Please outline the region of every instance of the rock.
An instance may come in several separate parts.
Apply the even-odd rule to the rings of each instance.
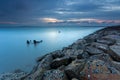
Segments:
[[[67,77],[63,71],[57,70],[49,70],[45,72],[42,78],[42,80],[68,80]]]
[[[86,49],[86,50],[90,55],[94,55],[104,53],[102,50],[96,48],[91,46],[87,46]]]
[[[81,71],[79,77],[80,75],[81,80],[87,79],[88,80],[89,79],[94,80],[92,79],[102,80],[106,80],[104,76],[99,76],[102,74],[103,75],[107,75],[107,74],[111,75],[114,74],[119,75],[119,71],[118,71],[114,68],[109,65],[110,64],[105,64],[107,63],[101,60],[97,59],[95,60],[90,61],[92,60],[88,60],[88,61],[85,66],[83,70]]]
[[[118,42],[116,41],[120,41],[120,35],[108,35],[101,38],[107,40],[112,40]]]
[[[105,54],[94,55],[89,58],[89,60],[94,60],[98,59],[103,61],[107,63],[111,63],[112,59],[111,58],[108,54],[104,53]]]
[[[108,31],[106,30],[105,32],[104,30],[104,35],[118,35],[118,31],[116,30],[110,31],[112,30]]]
[[[33,72],[34,71],[30,71],[33,73],[31,73],[26,77],[22,79],[24,80],[41,80],[43,74],[46,70],[50,69],[50,63],[51,63],[53,59],[51,54],[48,55],[43,59],[42,60],[38,65],[36,68],[37,69]]]
[[[104,44],[111,45],[115,44],[115,41],[113,40],[109,40],[101,39],[97,39],[97,42],[100,43]]]
[[[114,46],[110,46],[110,53],[109,53],[111,56],[112,57],[117,61],[120,61],[120,46],[116,45],[112,45]]]
[[[97,40],[99,38],[98,34],[94,33],[95,34],[91,34],[85,37],[84,39],[85,39],[87,43],[96,42],[96,38]]]
[[[107,52],[109,50],[108,45],[100,43],[94,42],[90,44],[92,45],[90,46],[92,46],[99,49],[105,51],[103,52]]]
[[[70,79],[73,80],[78,80],[80,79],[72,78],[74,79]]]
[[[120,62],[112,61],[110,62],[112,62],[112,66],[114,66],[120,73]]]
[[[74,61],[65,68],[65,72],[70,80],[73,78],[75,78],[79,79],[79,75],[80,71],[84,68],[85,62],[85,60],[76,60]]]
[[[73,44],[71,45],[72,49],[76,49],[77,50],[86,48],[85,47],[86,41],[84,39],[80,39],[78,40]]]
[[[88,52],[83,52],[82,54],[78,54],[77,57],[77,59],[85,59],[89,58],[90,54],[89,56]]]
[[[53,58],[54,59],[63,57],[64,55],[60,50],[56,50],[58,51],[55,51],[51,53]]]
[[[21,78],[26,76],[28,74],[24,72],[19,71],[21,72],[9,73],[0,74],[0,80],[21,80]]]
[[[41,56],[36,59],[36,62],[39,62],[45,58],[48,54]]]
[[[55,69],[63,65],[65,65],[65,66],[72,62],[72,59],[69,57],[65,57],[61,58],[58,58],[52,61],[50,65],[52,69]]]
[[[64,52],[65,56],[67,56],[76,58],[77,56],[78,55],[83,53],[83,50],[80,49],[78,50],[73,49],[69,49]]]
[[[91,56],[87,53],[89,52],[83,52],[82,56],[84,60],[85,59],[87,59]]]

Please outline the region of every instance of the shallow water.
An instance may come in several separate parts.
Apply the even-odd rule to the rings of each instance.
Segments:
[[[32,27],[34,28],[0,28],[0,73],[6,72],[10,72],[16,69],[21,69],[25,71],[30,71],[36,62],[35,61],[36,58],[40,56],[55,50],[62,49],[64,47],[66,47],[74,42],[78,39],[82,38],[87,35],[97,30],[103,28],[101,27],[44,27],[36,28]],[[35,45],[31,43],[32,44],[28,45],[26,44],[26,40],[43,40],[43,42],[39,44]],[[60,34],[59,32],[60,30]]]

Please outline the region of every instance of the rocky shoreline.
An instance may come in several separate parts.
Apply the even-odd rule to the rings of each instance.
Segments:
[[[119,80],[120,78],[120,26],[114,26],[112,27],[108,27],[97,31],[83,38],[78,40],[71,45],[62,49],[63,50],[58,50],[45,55],[41,57],[37,58],[37,63],[38,63],[30,73],[20,77],[16,79],[17,78],[2,79],[2,77],[1,76],[0,80]]]

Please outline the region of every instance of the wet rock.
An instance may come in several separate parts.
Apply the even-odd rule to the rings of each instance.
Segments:
[[[72,59],[69,57],[64,57],[62,58],[58,58],[52,61],[52,63],[50,65],[52,69],[55,69],[63,65],[65,65],[65,66],[72,62]]]
[[[67,77],[63,71],[57,70],[49,70],[45,72],[42,78],[42,80],[68,80]]]
[[[75,78],[79,79],[79,75],[80,71],[84,68],[85,62],[85,60],[76,60],[74,61],[65,68],[65,72],[70,80],[73,78]]]
[[[112,57],[117,61],[120,61],[120,46],[116,45],[112,45],[114,46],[110,46],[110,53],[109,53],[111,56]]]
[[[104,53],[102,50],[96,48],[91,46],[87,46],[86,49],[86,50],[90,55],[94,55]]]

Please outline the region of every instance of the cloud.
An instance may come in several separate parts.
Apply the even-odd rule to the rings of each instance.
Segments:
[[[109,5],[101,7],[103,8],[103,11],[120,11],[120,6],[118,5]]]
[[[41,18],[39,19],[43,21],[41,22],[50,23],[59,23],[64,21],[62,20],[61,20],[54,18]]]
[[[0,0],[0,21],[12,21],[20,23],[29,23],[34,24],[31,22],[37,23],[35,24],[41,25],[40,21],[42,21],[42,23],[78,23],[87,23],[89,24],[90,22],[99,23],[109,23],[107,22],[119,23],[120,18],[119,13],[120,15],[120,0]],[[37,21],[36,19],[37,17]],[[39,17],[39,21],[38,19]]]
[[[0,22],[0,24],[17,24],[19,23],[13,22],[8,22],[10,21],[6,22]]]
[[[42,18],[41,20],[46,23],[99,23],[97,24],[108,23],[106,24],[111,23],[120,24],[120,20],[106,20],[100,19],[88,18],[84,18],[78,19],[76,18],[64,20],[53,18]]]
[[[82,14],[86,14],[87,12],[73,11],[75,12],[69,11],[55,11],[55,13],[65,15],[71,15],[69,14],[75,15]]]

